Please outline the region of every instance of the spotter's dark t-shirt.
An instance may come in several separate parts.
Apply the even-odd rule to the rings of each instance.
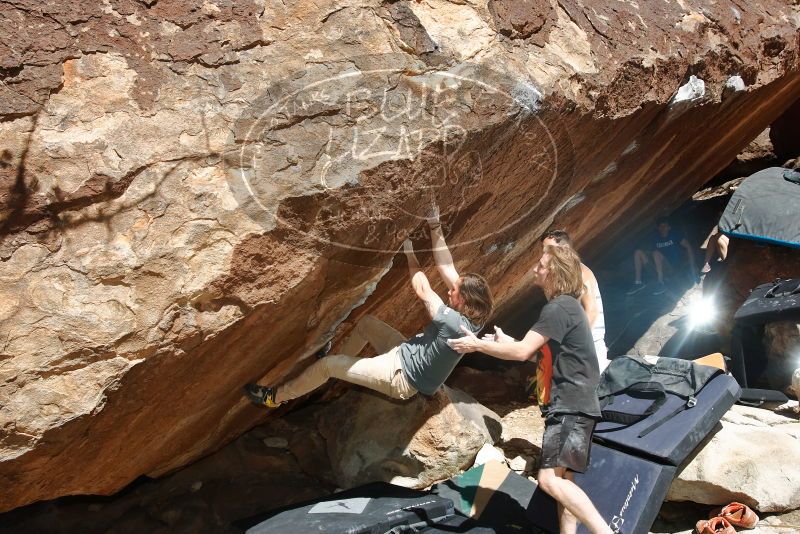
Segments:
[[[567,413],[580,414],[595,418],[600,418],[600,408],[598,399],[595,391],[599,380],[599,368],[591,331],[586,314],[577,299],[568,295],[561,295],[550,300],[542,309],[539,319],[530,329],[550,339],[543,347],[537,370],[537,377],[539,385],[539,401],[542,412],[548,414],[563,414]]]

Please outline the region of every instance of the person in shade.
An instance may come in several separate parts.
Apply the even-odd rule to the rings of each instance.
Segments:
[[[704,263],[700,271],[700,277],[704,276],[712,270],[712,262],[715,258],[717,262],[724,262],[727,258],[730,241],[728,236],[720,232],[718,224],[716,224],[709,234],[701,248],[705,249],[705,254]]]
[[[665,293],[666,287],[664,283],[665,275],[680,274],[684,271],[692,281],[696,281],[698,273],[693,251],[690,244],[681,232],[672,228],[669,219],[661,217],[656,223],[656,231],[650,239],[649,254],[652,258],[656,273],[657,281],[652,291],[653,296]],[[642,282],[642,273],[644,266],[649,264],[648,253],[641,249],[637,249],[634,254],[635,281],[631,288],[627,291],[627,295],[633,295],[643,290],[646,286]]]
[[[474,273],[459,275],[445,241],[439,220],[438,209],[434,205],[428,218],[434,258],[438,272],[448,289],[447,306],[432,288],[427,277],[421,270],[410,240],[406,240],[403,247],[407,260],[412,288],[425,307],[430,320],[422,332],[406,340],[398,331],[369,314],[362,318],[342,345],[341,354],[324,356],[314,363],[299,376],[277,387],[249,384],[245,386],[245,394],[255,404],[274,407],[313,391],[332,377],[369,388],[396,399],[407,399],[419,392],[431,396],[442,385],[460,360],[461,355],[448,345],[448,339],[462,336],[461,331],[478,332],[493,311],[493,300],[488,284],[484,278]],[[363,358],[356,357],[368,342],[377,351],[378,356]]]
[[[592,435],[596,421],[600,416],[600,405],[595,391],[599,378],[599,368],[588,320],[579,300],[583,290],[580,259],[571,247],[546,245],[542,255],[534,270],[534,283],[542,288],[547,299],[539,318],[521,341],[499,332],[480,339],[472,332],[463,328],[465,336],[451,341],[450,345],[460,353],[478,351],[504,360],[529,360],[541,349],[537,366],[540,410],[546,419],[539,472],[537,478],[540,487],[558,502],[561,533],[575,533],[578,520],[592,532],[607,534],[612,532],[589,498],[573,481],[573,472],[584,472],[588,466]]]
[[[589,324],[592,330],[592,336],[601,374],[609,363],[605,341],[605,325],[603,303],[597,280],[592,270],[581,262],[581,271],[584,287],[580,299],[581,305],[586,313]],[[543,245],[565,246],[574,248],[569,234],[563,230],[550,230],[540,239]]]

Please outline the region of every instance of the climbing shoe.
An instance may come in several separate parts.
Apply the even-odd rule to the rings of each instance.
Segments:
[[[326,344],[315,353],[315,358],[320,359],[324,358],[328,354],[332,347],[332,341],[328,341]]]
[[[256,405],[262,405],[271,408],[275,408],[281,405],[275,401],[276,389],[271,387],[263,386],[251,383],[244,386],[244,391],[247,398]]]
[[[660,295],[665,293],[666,291],[666,287],[664,283],[662,282],[658,282],[655,286],[652,292],[652,295]]]

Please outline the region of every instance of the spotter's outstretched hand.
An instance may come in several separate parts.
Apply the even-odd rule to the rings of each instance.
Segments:
[[[489,341],[501,343],[506,343],[516,341],[513,337],[508,335],[504,333],[500,327],[494,325],[495,334],[485,334],[482,339],[485,341]]]
[[[457,352],[461,354],[472,352],[479,350],[480,341],[474,333],[462,325],[461,329],[465,336],[460,338],[448,340],[448,344]]]

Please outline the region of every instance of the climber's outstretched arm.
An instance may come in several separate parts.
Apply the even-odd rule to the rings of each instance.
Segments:
[[[454,264],[452,256],[446,244],[439,218],[439,210],[436,204],[432,203],[430,211],[426,218],[428,223],[431,238],[433,255],[436,266],[441,278],[449,289],[453,289],[459,276]]]
[[[409,271],[412,286],[416,294],[425,305],[430,317],[433,318],[443,303],[442,299],[432,290],[428,279],[424,272],[420,270],[419,263],[414,252],[412,243],[409,239],[403,243],[403,247],[408,263]]]

